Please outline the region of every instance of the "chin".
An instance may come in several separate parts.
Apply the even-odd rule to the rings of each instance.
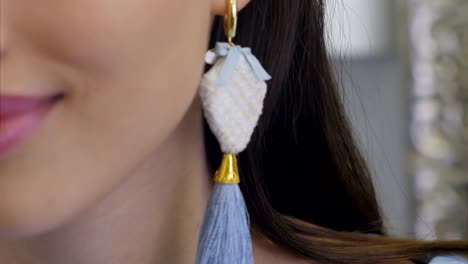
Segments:
[[[50,200],[50,197],[45,196],[43,191],[37,191],[33,193],[31,192],[27,195],[18,193],[8,196],[8,199],[0,199],[0,240],[17,240],[29,238],[50,232],[61,227],[76,215],[80,208],[77,206],[71,206],[74,204],[76,205],[80,203],[73,203],[64,199],[56,200]]]
[[[0,240],[15,240],[24,239],[36,236],[54,229],[55,225],[54,222],[58,221],[51,216],[45,217],[43,211],[41,217],[33,212],[27,212],[27,209],[20,210],[18,207],[14,212],[10,211],[0,211]]]

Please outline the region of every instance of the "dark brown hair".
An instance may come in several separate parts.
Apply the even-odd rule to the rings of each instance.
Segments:
[[[247,150],[240,154],[241,185],[250,214],[253,228],[278,245],[321,263],[396,263],[402,260],[418,260],[435,255],[452,253],[467,255],[468,242],[445,242],[439,241],[423,242],[410,239],[392,238],[386,235],[369,173],[353,138],[328,58],[324,37],[324,0],[254,0],[239,15],[239,28],[235,43],[251,48],[273,78],[269,83],[264,112]],[[219,165],[221,155],[217,142],[209,130],[205,128],[208,158],[213,170]],[[214,21],[210,44],[211,48],[216,41],[224,41],[222,19],[218,18]]]

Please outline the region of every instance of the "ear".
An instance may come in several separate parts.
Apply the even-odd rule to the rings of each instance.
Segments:
[[[224,15],[226,8],[227,0],[211,0],[211,12],[213,15],[217,15],[221,16]],[[237,7],[238,11],[240,11],[252,0],[237,0]]]

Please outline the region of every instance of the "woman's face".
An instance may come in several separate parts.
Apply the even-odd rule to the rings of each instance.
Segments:
[[[1,0],[1,6],[1,68],[0,95],[53,95],[61,92],[65,97],[53,105],[38,129],[23,141],[6,152],[0,153],[0,238],[25,236],[52,228],[107,192],[127,175],[146,156],[157,148],[175,128],[191,106],[196,94],[198,83],[203,67],[203,55],[206,48],[210,26],[212,3],[208,0],[195,1],[189,0]]]

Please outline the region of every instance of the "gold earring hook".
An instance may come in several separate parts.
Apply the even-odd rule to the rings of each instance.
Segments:
[[[236,34],[237,24],[237,0],[226,0],[226,11],[224,17],[224,26],[225,34],[228,40],[228,43],[232,46],[234,46],[233,39],[234,38]]]

